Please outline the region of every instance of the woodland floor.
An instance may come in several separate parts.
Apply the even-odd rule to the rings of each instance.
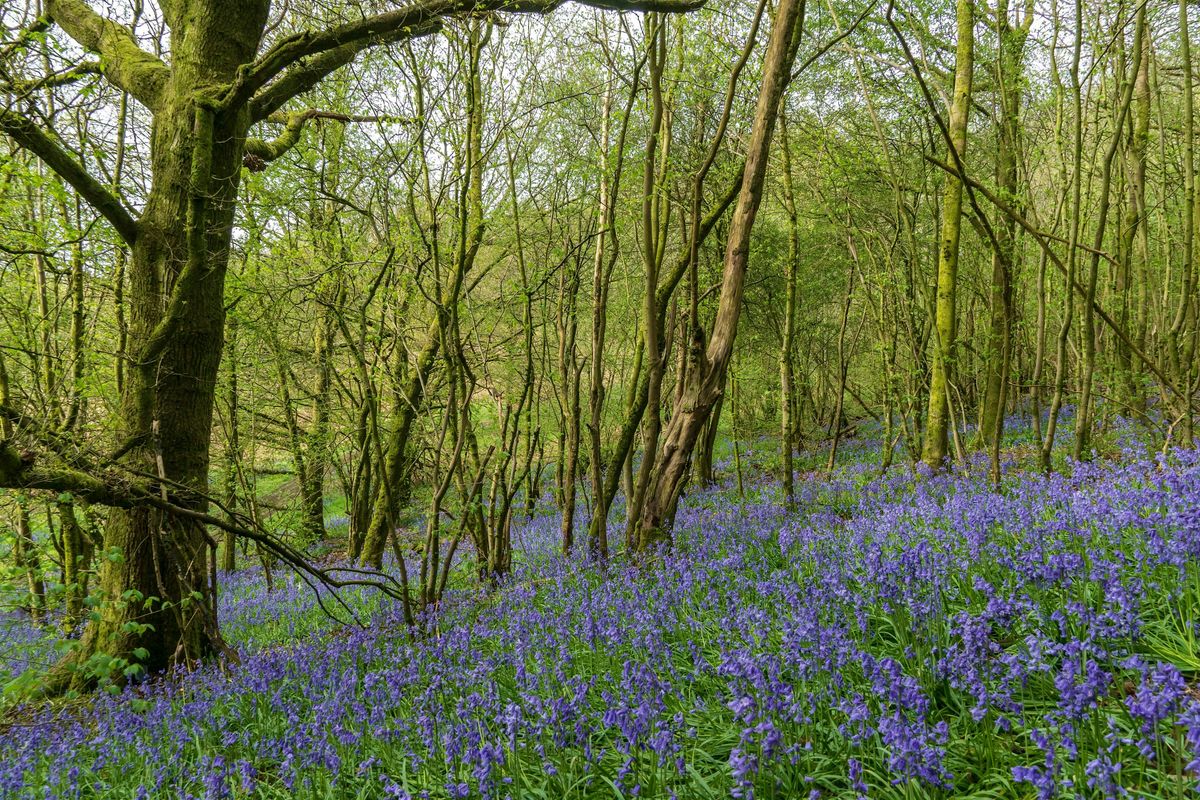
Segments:
[[[280,573],[271,592],[256,569],[222,576],[221,623],[242,661],[151,681],[110,695],[8,711],[0,733],[0,797],[395,798],[655,797],[714,798],[1184,797],[1196,791],[1200,745],[1200,705],[1193,687],[1200,665],[1200,453],[1147,454],[1134,435],[1111,434],[1106,457],[1044,477],[1022,464],[1019,429],[998,491],[980,461],[933,478],[900,464],[880,475],[878,443],[866,437],[849,443],[835,472],[801,471],[796,506],[786,509],[770,470],[770,447],[738,454],[748,467],[740,493],[734,481],[688,495],[679,515],[674,551],[639,569],[617,560],[605,570],[556,553],[559,520],[551,513],[526,521],[516,533],[517,565],[503,590],[483,596],[462,582],[423,638],[406,638],[394,603],[366,593],[345,595],[367,626],[338,625],[322,613],[312,590],[292,576]],[[0,619],[0,679],[51,662],[69,643],[12,612]]]

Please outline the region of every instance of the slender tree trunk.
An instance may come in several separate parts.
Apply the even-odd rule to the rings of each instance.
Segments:
[[[577,502],[581,424],[580,384],[583,367],[578,357],[577,340],[578,322],[576,302],[580,284],[580,265],[569,258],[563,267],[560,279],[557,325],[558,337],[558,399],[561,412],[560,435],[560,459],[562,474],[560,491],[562,519],[560,524],[561,548],[564,553],[569,553],[574,544],[574,521]],[[518,243],[518,251],[526,297],[523,325],[527,356],[526,376],[531,390],[533,374],[532,348],[533,322],[529,288],[521,247]],[[510,173],[510,178],[514,209],[514,220],[520,219],[516,204],[515,180]],[[515,226],[519,235],[519,222],[514,221]]]
[[[938,256],[936,319],[926,430],[922,459],[931,469],[940,469],[947,455],[949,427],[952,423],[949,397],[955,358],[957,280],[963,187],[961,180],[954,175],[946,175],[944,192],[941,234]],[[971,100],[974,36],[974,10],[972,0],[956,0],[957,40],[954,87],[949,116],[950,144],[954,151],[949,161],[956,164],[965,161],[967,124]]]
[[[607,515],[605,463],[601,434],[603,410],[605,398],[604,357],[607,328],[607,305],[612,273],[618,254],[618,241],[615,225],[615,190],[619,188],[630,111],[636,92],[631,92],[622,117],[611,178],[607,166],[610,159],[611,117],[613,102],[613,80],[611,75],[605,89],[601,137],[601,156],[606,165],[599,175],[598,230],[593,259],[593,290],[588,433],[591,452],[590,466],[594,500],[594,507],[588,533],[588,549],[591,556],[603,562],[608,556]],[[635,72],[635,88],[639,77]]]
[[[1193,71],[1189,25],[1188,0],[1179,0],[1178,9],[1180,52],[1183,68],[1183,155],[1184,195],[1182,229],[1182,271],[1180,291],[1167,337],[1167,348],[1174,381],[1184,392],[1185,398],[1179,405],[1177,414],[1182,424],[1179,428],[1179,440],[1184,447],[1191,447],[1194,438],[1193,417],[1190,399],[1191,378],[1194,367],[1186,353],[1186,342],[1191,338],[1187,329],[1191,316],[1195,276],[1195,235],[1200,204],[1197,197],[1195,173],[1195,132]]]
[[[716,441],[719,435],[720,424],[724,407],[723,394],[718,399],[708,420],[705,425],[700,444],[700,451],[697,461],[697,469],[698,479],[701,485],[710,485],[715,483],[716,477],[714,470],[714,453]]]
[[[738,426],[738,420],[739,382],[732,364],[727,379],[729,387],[730,407],[730,437],[732,442],[737,493],[740,500],[745,498],[744,482]]]
[[[1119,93],[1117,119],[1112,138],[1101,163],[1101,185],[1099,191],[1099,207],[1095,215],[1097,220],[1087,280],[1082,323],[1083,351],[1080,400],[1077,411],[1073,454],[1076,461],[1089,456],[1092,428],[1092,399],[1095,371],[1096,345],[1095,312],[1099,273],[1100,253],[1103,247],[1111,199],[1111,184],[1113,164],[1121,143],[1125,122],[1131,103],[1136,77],[1140,67],[1141,49],[1138,45],[1134,53],[1133,72],[1127,81],[1125,75],[1116,75],[1116,80]],[[1144,34],[1144,13],[1137,16],[1135,40],[1139,40]]]
[[[317,371],[315,391],[312,402],[312,424],[304,439],[307,472],[302,487],[302,496],[306,532],[313,541],[322,541],[326,536],[324,512],[325,480],[331,458],[329,429],[333,363],[332,357],[336,336],[336,327],[333,317],[342,295],[340,287],[333,290],[322,314],[313,355],[313,362]]]
[[[643,310],[643,341],[646,354],[645,366],[649,380],[647,401],[643,419],[643,457],[639,468],[629,518],[632,531],[632,521],[639,516],[652,477],[661,431],[661,392],[665,368],[664,348],[671,325],[664,326],[659,319],[657,302],[660,273],[666,246],[665,178],[670,140],[669,129],[665,130],[667,114],[662,89],[666,55],[666,21],[654,14],[648,23],[647,34],[648,59],[652,108],[643,175],[642,221],[643,266],[646,274]]]
[[[288,435],[288,441],[301,507],[301,520],[300,527],[306,542],[312,543],[320,540],[324,532],[323,515],[320,510],[321,500],[317,498],[318,513],[315,523],[311,515],[313,503],[310,495],[315,484],[310,476],[310,469],[315,467],[309,461],[310,452],[305,443],[308,437],[301,427],[291,389],[292,372],[286,360],[285,352],[276,330],[272,328],[267,332],[274,358],[284,425]]]
[[[60,523],[59,530],[61,541],[65,591],[63,628],[68,632],[73,631],[82,618],[83,602],[87,595],[87,571],[90,567],[90,561],[83,531],[75,514],[74,499],[68,494],[64,494],[59,497],[56,506]]]
[[[992,276],[985,389],[979,433],[979,440],[990,445],[993,481],[999,481],[999,456],[1002,439],[1012,352],[1013,302],[1013,277],[1016,272],[1016,248],[1017,222],[1007,216],[995,229],[996,243],[992,260]],[[1033,4],[1027,0],[1023,19],[1018,26],[1011,25],[1009,0],[999,0],[995,13],[1000,46],[996,74],[999,100],[998,145],[996,167],[998,190],[1007,198],[1019,198],[1018,169],[1021,134],[1021,109],[1024,79],[1024,52],[1026,40],[1033,21]]]
[[[1075,302],[1073,288],[1076,282],[1080,226],[1082,187],[1083,114],[1080,69],[1083,29],[1081,0],[1075,0],[1075,19],[1076,25],[1070,74],[1072,79],[1073,125],[1073,152],[1072,199],[1069,212],[1070,216],[1063,319],[1058,335],[1054,387],[1040,461],[1043,470],[1049,470],[1059,414],[1062,406],[1068,366],[1067,359]]]
[[[783,333],[780,357],[780,440],[783,489],[785,502],[790,503],[794,500],[794,431],[796,424],[793,418],[795,370],[794,366],[798,260],[799,254],[799,221],[793,181],[791,149],[788,132],[786,107],[780,109],[780,140],[782,157],[782,184],[784,205],[788,220],[788,255],[785,267],[785,295]]]
[[[832,472],[836,463],[837,452],[844,428],[844,404],[848,372],[848,357],[846,351],[846,336],[848,329],[858,255],[852,232],[847,228],[847,247],[851,257],[847,278],[837,341],[837,389],[834,400],[831,445],[826,467],[827,471]]]
[[[238,377],[240,369],[237,342],[238,327],[236,317],[229,320],[226,332],[225,355],[226,379],[226,410],[225,487],[225,506],[231,514],[236,512],[239,497],[238,488],[241,465],[240,420]],[[236,569],[236,539],[232,533],[227,531],[224,535],[222,569],[228,572]]]
[[[1144,31],[1140,37],[1135,34],[1134,47],[1141,53],[1134,83],[1133,116],[1125,156],[1128,179],[1128,202],[1122,228],[1121,262],[1116,276],[1115,289],[1120,303],[1119,322],[1137,341],[1142,338],[1134,291],[1146,296],[1146,269],[1148,256],[1146,194],[1146,156],[1149,139],[1150,109],[1149,65],[1150,59],[1149,44],[1150,36],[1146,34],[1146,6],[1142,6],[1137,13],[1142,18],[1138,30]],[[1116,344],[1116,367],[1125,402],[1136,414],[1145,415],[1146,399],[1143,385],[1134,371],[1131,347],[1119,339]]]

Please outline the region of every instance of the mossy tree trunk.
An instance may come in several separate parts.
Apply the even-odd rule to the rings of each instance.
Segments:
[[[1196,289],[1195,240],[1200,208],[1195,173],[1194,68],[1192,62],[1188,4],[1187,0],[1178,2],[1179,50],[1183,68],[1183,159],[1184,197],[1181,230],[1182,246],[1182,269],[1180,293],[1167,336],[1167,349],[1173,378],[1183,390],[1176,415],[1179,422],[1177,435],[1182,446],[1191,447],[1194,438],[1191,390],[1194,369],[1194,332],[1188,332],[1189,323],[1194,327],[1197,313],[1193,294]]]
[[[139,473],[157,475],[182,504],[205,511],[205,501],[187,498],[208,490],[209,448],[216,380],[224,336],[224,282],[245,139],[251,120],[247,107],[225,113],[212,109],[211,87],[228,85],[256,54],[267,13],[267,2],[229,2],[189,3],[166,13],[173,40],[173,63],[154,103],[152,182],[132,252],[128,293],[130,367],[121,401],[121,437],[125,445],[124,464]],[[62,677],[73,685],[87,684],[105,664],[104,656],[142,654],[141,667],[151,671],[198,660],[214,653],[220,645],[207,572],[208,533],[199,525],[143,508],[116,508],[109,516],[99,579],[102,602],[97,623],[88,626],[77,654]]]
[[[785,296],[782,344],[779,358],[780,370],[780,437],[782,482],[785,501],[791,503],[794,499],[794,434],[797,424],[793,414],[795,406],[795,341],[798,261],[799,257],[799,220],[792,174],[792,157],[787,125],[786,108],[780,111],[780,132],[782,163],[782,195],[788,222],[788,253],[785,271]]]
[[[944,193],[936,286],[935,330],[925,438],[922,451],[922,460],[931,468],[940,469],[947,455],[949,440],[949,428],[952,422],[949,402],[955,349],[956,325],[957,278],[963,189],[962,182],[956,175],[947,175]],[[954,84],[949,116],[949,134],[952,153],[949,162],[961,162],[965,159],[967,125],[971,100],[974,36],[974,9],[972,0],[958,0],[956,8],[957,26],[957,42]]]
[[[1009,216],[995,227],[996,246],[993,252],[989,326],[984,395],[977,441],[991,446],[993,477],[998,479],[999,446],[1003,435],[1004,411],[1008,395],[1008,382],[1011,363],[1013,319],[1013,279],[1018,251],[1016,246],[1017,222]],[[1026,0],[1020,25],[1011,24],[1009,0],[999,0],[995,11],[1000,47],[995,69],[999,103],[998,142],[996,161],[997,185],[1002,194],[1021,209],[1019,198],[1020,115],[1023,94],[1025,45],[1034,16],[1032,0]]]

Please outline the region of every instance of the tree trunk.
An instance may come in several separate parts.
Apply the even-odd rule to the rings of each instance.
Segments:
[[[716,441],[718,437],[723,407],[723,391],[715,405],[705,425],[700,444],[700,450],[697,461],[696,470],[699,483],[704,486],[711,485],[717,480],[714,469],[714,453]]]
[[[1016,244],[1017,222],[1009,216],[995,227],[996,245],[993,254],[985,386],[978,440],[991,446],[993,480],[999,479],[999,448],[1002,441],[1012,347],[1013,307],[1012,283],[1016,268]],[[998,144],[996,163],[997,186],[1004,197],[1019,198],[1018,167],[1020,140],[1020,118],[1024,79],[1023,65],[1025,42],[1033,20],[1032,3],[1027,1],[1022,23],[1015,27],[1011,24],[1008,0],[999,0],[996,9],[996,20],[1000,43],[996,72],[999,99]]]
[[[780,140],[782,157],[782,184],[784,205],[788,218],[788,255],[785,270],[785,299],[783,333],[779,359],[780,371],[780,440],[782,483],[785,502],[790,503],[794,500],[794,432],[797,422],[793,419],[795,371],[794,363],[799,237],[799,222],[792,173],[791,147],[788,134],[786,108],[780,110]]]
[[[830,451],[827,460],[826,471],[831,472],[835,468],[838,449],[845,425],[844,405],[849,367],[846,343],[856,270],[859,260],[853,233],[847,225],[847,249],[851,257],[848,272],[836,347],[837,359],[837,389],[834,401]]]
[[[1191,376],[1195,365],[1184,354],[1185,342],[1189,337],[1186,327],[1191,316],[1195,275],[1195,235],[1200,207],[1196,192],[1195,165],[1195,134],[1193,73],[1189,27],[1188,0],[1179,0],[1180,55],[1183,65],[1183,152],[1184,196],[1182,228],[1182,276],[1180,292],[1167,337],[1167,347],[1175,382],[1183,391],[1185,398],[1179,403],[1177,415],[1181,423],[1179,439],[1183,447],[1191,447],[1193,440],[1193,423],[1190,399]]]
[[[190,9],[196,13],[172,19],[173,64],[152,129],[152,180],[130,263],[128,296],[130,365],[121,402],[122,463],[141,473],[156,474],[180,505],[204,512],[208,503],[199,497],[208,490],[209,449],[216,380],[223,344],[224,286],[249,110],[213,111],[205,87],[229,84],[255,55],[266,19],[267,3],[208,3]],[[122,663],[88,662],[95,654],[107,654],[152,672],[177,664],[189,664],[223,649],[211,604],[207,565],[208,533],[199,525],[144,508],[112,508],[105,531],[104,548],[122,556],[101,561],[99,620],[88,624],[79,648],[48,677],[48,688],[84,687],[100,680],[122,677],[109,671]]]
[[[957,278],[963,186],[957,175],[947,175],[943,199],[941,231],[938,260],[935,331],[926,428],[922,459],[931,469],[940,469],[947,455],[949,427],[952,423],[949,400],[955,356]],[[966,137],[972,87],[974,10],[972,0],[956,0],[957,42],[954,85],[949,117],[949,134],[952,151],[949,161],[960,169],[966,154]]]
[[[237,341],[238,326],[235,318],[230,320],[227,328],[225,348],[226,378],[226,407],[225,492],[224,503],[231,514],[236,511],[238,504],[238,488],[241,459],[238,376],[239,368]],[[233,534],[227,531],[224,535],[222,569],[228,572],[236,569],[236,540]]]
[[[1095,313],[1100,254],[1104,241],[1111,198],[1112,166],[1121,143],[1121,134],[1130,107],[1141,56],[1141,47],[1135,47],[1133,73],[1127,81],[1124,75],[1116,75],[1119,102],[1117,119],[1112,138],[1101,163],[1101,183],[1099,191],[1099,207],[1094,215],[1097,221],[1093,241],[1083,310],[1082,341],[1083,356],[1080,397],[1077,409],[1073,455],[1076,460],[1087,458],[1090,454],[1092,396],[1094,383],[1096,350]],[[1135,39],[1140,39],[1144,32],[1144,14],[1137,15]],[[1187,387],[1186,381],[1181,381],[1179,385]]]
[[[1146,191],[1146,157],[1150,128],[1149,44],[1150,36],[1144,32],[1140,38],[1135,35],[1135,47],[1141,54],[1135,79],[1131,129],[1125,155],[1128,178],[1128,203],[1122,227],[1121,261],[1116,278],[1115,289],[1120,303],[1119,322],[1137,340],[1141,340],[1140,316],[1133,304],[1134,285],[1143,299],[1147,294],[1145,273],[1148,259]],[[1117,373],[1125,401],[1134,412],[1144,417],[1146,409],[1146,396],[1142,382],[1135,373],[1131,347],[1121,339],[1116,342]],[[1142,6],[1137,13],[1141,18],[1146,16],[1146,7]],[[1143,32],[1147,23],[1142,21]]]
[[[770,144],[784,91],[791,77],[791,71],[802,34],[805,0],[781,0],[776,12],[764,64],[764,74],[757,101],[743,178],[726,248],[720,302],[708,346],[698,338],[689,344],[692,365],[681,403],[664,432],[662,447],[655,464],[652,484],[647,490],[637,525],[636,549],[643,552],[668,536],[675,505],[688,470],[695,443],[721,391],[722,380],[729,363],[741,308],[753,225],[760,204],[767,167]]]
[[[672,324],[664,325],[658,314],[657,299],[660,273],[666,248],[668,210],[663,205],[669,202],[665,191],[666,173],[671,140],[662,88],[666,56],[666,22],[657,15],[648,18],[646,38],[652,106],[643,173],[642,210],[642,260],[645,273],[645,285],[642,313],[643,334],[648,382],[648,392],[642,427],[643,453],[629,511],[630,522],[639,516],[651,480],[661,432],[661,392],[665,369],[665,343]]]
[[[91,548],[75,514],[74,499],[70,494],[65,493],[59,497],[56,506],[60,522],[59,529],[61,540],[65,593],[63,629],[71,633],[82,619],[83,605],[88,593],[88,574],[91,564]]]
[[[605,465],[601,435],[602,418],[605,395],[603,359],[607,332],[607,307],[612,275],[619,253],[619,242],[615,225],[616,215],[615,195],[619,189],[624,157],[624,147],[631,110],[640,76],[640,70],[633,75],[634,91],[630,92],[621,120],[611,177],[607,168],[600,171],[598,207],[598,232],[593,258],[593,285],[588,435],[591,449],[591,478],[594,499],[592,516],[588,533],[588,550],[590,555],[602,562],[608,558],[607,515],[609,507],[607,499]],[[610,77],[604,96],[601,139],[601,157],[607,162],[610,158],[611,118],[614,79]],[[609,471],[617,469],[614,463]]]
[[[1072,82],[1073,122],[1073,173],[1072,178],[1068,249],[1065,282],[1064,313],[1056,344],[1056,360],[1054,386],[1046,428],[1040,456],[1040,465],[1043,470],[1049,470],[1059,415],[1063,402],[1068,365],[1067,358],[1075,301],[1073,290],[1076,280],[1081,210],[1083,129],[1082,93],[1080,67],[1083,33],[1081,0],[1075,0],[1076,25],[1070,70]]]

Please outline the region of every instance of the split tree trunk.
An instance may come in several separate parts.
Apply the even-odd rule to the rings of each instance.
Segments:
[[[663,433],[662,443],[638,518],[636,548],[643,552],[668,536],[674,509],[689,467],[696,441],[721,393],[721,385],[730,360],[741,307],[753,225],[761,200],[771,141],[783,95],[788,83],[802,33],[805,0],[780,0],[764,63],[764,78],[758,95],[744,174],[726,248],[720,300],[712,334],[707,344],[698,340],[690,342],[692,365],[680,404]]]

